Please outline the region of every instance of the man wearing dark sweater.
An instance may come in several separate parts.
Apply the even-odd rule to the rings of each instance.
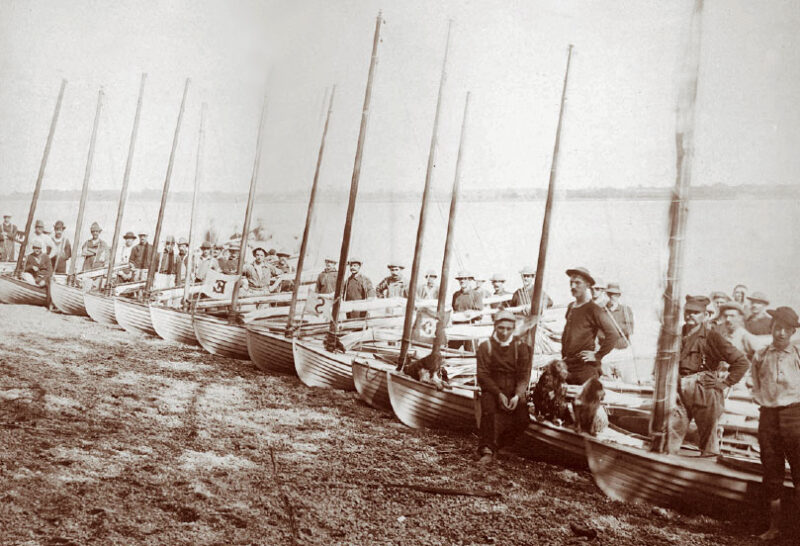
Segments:
[[[479,463],[485,465],[491,463],[497,450],[512,443],[527,427],[530,421],[526,399],[526,395],[531,373],[531,355],[529,346],[518,338],[513,337],[515,326],[515,317],[510,311],[501,310],[494,315],[494,331],[490,339],[480,344],[477,353],[477,380],[481,390],[480,442],[478,452],[481,457]]]
[[[567,380],[568,384],[584,384],[587,380],[601,376],[601,361],[615,346],[620,336],[607,312],[592,301],[590,288],[595,284],[595,280],[586,268],[579,267],[565,271],[570,279],[570,289],[575,301],[569,304],[566,315],[566,322],[562,336],[562,357],[567,365],[569,374]],[[601,332],[602,333],[599,350],[595,342]]]

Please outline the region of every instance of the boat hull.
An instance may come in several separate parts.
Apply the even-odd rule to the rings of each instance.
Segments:
[[[84,303],[83,288],[67,285],[52,278],[50,286],[50,293],[52,302],[58,310],[65,314],[84,316],[89,316]]]
[[[247,333],[245,327],[237,324],[231,324],[226,320],[211,316],[199,314],[193,316],[192,322],[196,338],[200,345],[209,353],[224,357],[245,360],[250,359],[247,349]]]
[[[45,288],[37,287],[15,278],[11,276],[0,276],[0,302],[8,304],[31,305],[45,306],[47,301],[47,294]]]
[[[352,361],[352,374],[355,387],[361,400],[374,408],[389,411],[392,409],[391,402],[389,398],[388,387],[387,372],[394,368],[387,364],[382,364],[357,358]]]
[[[350,391],[355,391],[352,372],[352,357],[345,354],[333,353],[326,350],[319,344],[299,341],[294,338],[293,343],[294,360],[297,375],[304,384],[311,387],[324,387]]]
[[[89,316],[95,321],[99,323],[111,326],[118,325],[116,317],[114,301],[114,297],[92,292],[84,292],[84,305]]]
[[[116,297],[114,300],[115,313],[118,324],[124,328],[127,332],[158,336],[153,327],[148,304],[125,298]]]
[[[247,328],[247,346],[249,357],[259,369],[265,372],[276,372],[297,375],[292,344],[292,339],[258,326],[250,325]]]
[[[168,341],[179,342],[184,344],[197,346],[199,344],[194,331],[193,322],[191,313],[181,310],[154,304],[150,304],[149,308],[150,316],[153,328],[158,336]]]
[[[424,383],[397,372],[387,372],[387,387],[392,409],[400,421],[411,428],[441,428],[455,430],[474,430],[477,425],[479,406],[475,391],[448,389],[440,391],[432,384]]]
[[[549,422],[536,420],[532,417],[531,422],[525,431],[523,437],[526,453],[533,458],[546,460],[558,464],[580,468],[588,468],[584,443],[582,435],[566,427],[561,427]]]

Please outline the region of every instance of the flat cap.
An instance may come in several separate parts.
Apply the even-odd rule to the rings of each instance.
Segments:
[[[686,301],[683,309],[695,312],[705,312],[710,302],[709,298],[705,296],[696,296],[686,295]]]
[[[102,231],[102,229],[98,223],[97,222],[93,222],[90,227],[90,231]]]

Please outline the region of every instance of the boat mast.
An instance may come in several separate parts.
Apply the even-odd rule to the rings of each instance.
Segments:
[[[683,265],[684,238],[688,211],[688,193],[691,183],[691,170],[694,153],[694,126],[700,55],[700,41],[703,0],[696,0],[692,15],[690,38],[681,75],[681,87],[679,92],[676,121],[676,177],[669,214],[669,257],[664,297],[663,319],[658,341],[658,349],[654,370],[655,375],[654,404],[650,425],[651,449],[656,452],[664,452],[667,447],[669,418],[677,389],[681,339],[680,310],[681,276]]]
[[[553,152],[549,181],[542,227],[534,286],[531,302],[530,316],[533,322],[530,334],[531,349],[531,359],[535,349],[536,334],[540,316],[542,312],[543,286],[543,278],[545,270],[550,228],[551,217],[555,188],[561,133],[566,100],[566,96],[573,44],[569,44],[567,60],[562,90],[561,101]]]
[[[189,250],[187,257],[183,299],[184,304],[188,304],[190,297],[190,288],[193,269],[194,257],[193,253],[196,221],[197,217],[197,203],[201,174],[201,161],[205,135],[205,129],[206,103],[202,103],[201,108],[201,114],[196,159],[196,165],[191,212],[188,241],[189,245]]]
[[[158,251],[163,220],[173,168],[176,151],[185,108],[186,99],[191,79],[187,78],[185,82],[181,104],[175,130],[164,183],[162,193],[160,207],[154,234],[153,244],[148,271],[143,294],[145,298],[150,293],[155,276],[160,264],[159,255]]]
[[[457,204],[460,186],[463,151],[465,144],[466,130],[468,118],[468,110],[471,93],[467,92],[465,102],[453,185],[452,190],[450,207],[444,254],[441,273],[441,281],[438,296],[436,330],[431,355],[438,369],[441,356],[441,348],[445,341],[446,313],[446,301],[450,264],[452,254]]]
[[[141,77],[140,86],[135,115],[123,179],[118,206],[115,228],[110,251],[106,280],[106,289],[110,294],[113,286],[113,273],[120,234],[125,205],[127,198],[127,193],[135,148],[136,136],[137,136],[144,91],[147,74],[143,73]]]
[[[289,309],[285,333],[288,336],[292,334],[293,322],[296,309],[303,267],[307,250],[308,239],[310,231],[320,172],[333,104],[336,87],[335,84],[332,88],[329,99],[327,113],[321,139],[310,195],[298,262],[296,271],[294,284]]]
[[[234,320],[236,308],[238,301],[240,282],[244,266],[251,220],[253,206],[259,169],[263,136],[264,123],[266,115],[268,100],[265,94],[262,106],[257,136],[256,151],[250,185],[241,239],[239,257],[236,276],[237,278],[233,288],[229,318],[230,322]]]
[[[57,100],[40,166],[26,224],[24,238],[22,242],[15,269],[15,276],[19,277],[22,273],[28,241],[33,222],[35,212],[52,143],[61,107],[63,97],[67,83],[67,79],[62,79],[60,89]]]
[[[424,189],[422,198],[415,249],[409,283],[409,288],[402,335],[400,352],[396,369],[401,370],[405,364],[410,342],[416,295],[416,288],[418,280],[426,220],[426,213],[430,198],[430,189],[438,144],[438,129],[444,86],[447,78],[446,67],[449,49],[452,24],[452,19],[448,24],[446,44],[442,65],[434,120],[429,152]]]
[[[76,272],[77,256],[80,248],[85,207],[88,195],[88,188],[93,164],[93,160],[101,110],[104,93],[101,87],[98,92],[98,96],[96,109],[91,136],[81,195],[74,239],[74,245],[72,254],[70,261],[69,273],[73,278]]]
[[[333,351],[335,336],[338,330],[338,318],[343,291],[350,243],[353,214],[357,196],[360,177],[361,164],[366,133],[373,84],[378,58],[378,47],[380,40],[380,32],[382,21],[382,15],[379,11],[376,21],[371,58],[361,120],[350,190],[349,199],[340,253],[336,284],[332,308],[332,317],[326,343],[326,347]]]

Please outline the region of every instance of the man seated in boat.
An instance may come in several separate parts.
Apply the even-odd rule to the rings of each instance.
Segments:
[[[532,266],[525,266],[519,272],[521,277],[523,286],[516,290],[513,295],[511,300],[510,307],[516,307],[523,306],[523,313],[528,314],[531,306],[531,299],[533,294],[536,271]],[[552,299],[545,293],[543,293],[543,301],[546,308],[550,308],[554,305]]]
[[[149,269],[152,252],[152,245],[148,241],[148,234],[144,232],[138,233],[139,241],[137,245],[132,248],[130,262],[136,269],[140,270]]]
[[[18,229],[16,225],[11,222],[12,216],[11,214],[4,214],[3,218],[3,222],[0,226],[0,261],[13,261],[15,258],[15,243],[18,238]]]
[[[606,288],[606,293],[608,297],[608,301],[606,308],[615,324],[620,335],[615,348],[618,349],[623,349],[628,346],[634,331],[634,316],[630,307],[621,303],[620,300],[622,294],[619,282],[609,282]]]
[[[228,251],[228,258],[219,259],[219,264],[222,273],[232,275],[237,273],[238,267],[240,247],[238,241],[237,241],[230,244],[227,249]]]
[[[767,296],[761,292],[755,292],[746,298],[750,303],[751,313],[747,318],[745,322],[745,328],[751,333],[755,335],[767,335],[771,333],[770,326],[772,321],[771,317],[766,313],[766,309],[770,302]]]
[[[781,498],[785,476],[785,460],[789,463],[793,479],[795,505],[800,509],[800,349],[790,341],[800,325],[798,314],[791,308],[783,306],[766,312],[772,317],[772,342],[766,347],[758,351],[754,357],[752,370],[753,396],[760,409],[758,434],[765,492],[769,503],[770,525],[768,530],[759,537],[763,540],[775,540],[780,534]]]
[[[204,282],[209,270],[220,271],[220,266],[216,258],[211,255],[212,244],[208,241],[204,241],[201,246],[201,255],[197,260],[194,273],[195,281],[200,283]]]
[[[566,321],[561,339],[562,347],[562,359],[566,362],[569,372],[567,380],[569,384],[584,384],[588,380],[602,375],[602,359],[615,347],[620,336],[608,313],[592,300],[590,288],[595,285],[595,280],[586,268],[578,267],[566,271],[570,284],[570,288],[574,301],[569,304],[566,313]],[[601,339],[598,349],[595,342]]]
[[[425,283],[418,286],[416,296],[418,300],[434,300],[438,299],[439,286],[438,279],[438,274],[433,270],[428,270],[425,275]]]
[[[24,282],[40,287],[45,287],[47,284],[52,273],[52,264],[50,258],[44,254],[41,241],[37,240],[32,242],[32,253],[27,256],[25,262],[23,272],[21,277]]]
[[[328,257],[325,261],[324,269],[318,276],[315,287],[318,294],[330,294],[334,292],[336,288],[336,282],[338,273],[336,268],[338,260]]]
[[[453,293],[452,300],[452,308],[454,312],[461,312],[473,310],[478,311],[483,310],[483,295],[473,287],[474,275],[467,271],[462,270],[455,276],[461,287]]]
[[[490,280],[492,287],[492,296],[506,296],[511,293],[505,288],[506,276],[500,273],[495,273],[491,276]],[[490,303],[490,307],[494,309],[503,309],[509,306],[509,301],[501,301],[501,302]]]
[[[378,283],[376,290],[377,297],[383,298],[408,297],[408,284],[406,279],[401,275],[405,267],[395,260],[387,264],[390,274]]]
[[[526,400],[526,396],[531,374],[531,353],[528,345],[513,335],[516,324],[515,316],[507,310],[500,310],[494,316],[494,330],[491,337],[479,345],[477,353],[477,382],[481,389],[481,397],[480,442],[478,450],[481,465],[491,464],[498,449],[511,444],[522,434],[530,422],[530,418]]]
[[[355,301],[376,298],[376,292],[373,286],[372,281],[361,272],[362,262],[361,258],[351,258],[348,263],[350,275],[345,281],[344,296],[344,301]],[[367,316],[367,311],[351,311],[347,313],[347,318],[363,318]]]
[[[69,239],[64,235],[65,225],[63,221],[59,220],[54,223],[53,230],[52,241],[54,245],[54,249],[51,253],[51,260],[54,272],[60,274],[65,274],[68,260],[72,257],[72,248]]]
[[[280,283],[280,279],[272,276],[272,268],[266,262],[267,251],[262,246],[256,246],[252,252],[254,258],[253,262],[245,265],[243,272],[246,283],[247,291],[248,295],[258,295],[271,293],[277,291]]]
[[[135,275],[134,267],[130,261],[132,251],[135,245],[136,237],[132,231],[128,231],[124,236],[123,240],[123,244],[120,248],[116,262],[118,264],[124,266],[122,269],[117,272],[117,278],[118,282],[123,283],[133,282]]]
[[[49,235],[45,233],[45,223],[41,220],[36,220],[34,228],[34,232],[29,235],[26,248],[26,255],[33,253],[33,243],[38,242],[41,246],[43,253],[48,256],[52,253],[54,246],[52,239]]]
[[[81,255],[84,259],[82,269],[82,271],[85,271],[105,266],[109,257],[109,249],[108,245],[104,240],[100,239],[100,234],[102,230],[100,226],[97,222],[93,222],[90,228],[91,238],[84,243],[81,250]]]
[[[277,263],[274,264],[275,272],[277,275],[290,276],[294,275],[296,269],[289,263],[290,254],[283,250],[276,250],[275,255],[277,259]],[[292,292],[294,285],[294,279],[285,278],[281,281],[279,290],[282,292]]]
[[[676,403],[669,418],[668,450],[674,454],[680,449],[692,419],[696,422],[699,438],[699,447],[703,456],[719,455],[719,436],[717,432],[718,421],[724,412],[725,391],[740,381],[750,367],[750,363],[745,355],[706,323],[706,312],[710,300],[704,296],[686,296],[680,353],[678,395]],[[730,367],[727,374],[721,373],[726,364]]]

